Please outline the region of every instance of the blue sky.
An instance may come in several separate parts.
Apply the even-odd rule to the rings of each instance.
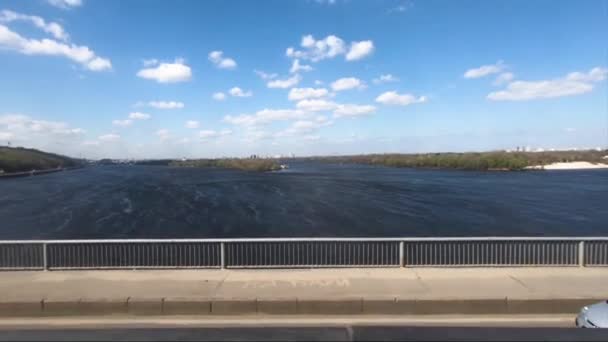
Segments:
[[[607,65],[608,1],[316,1],[312,0],[274,1],[212,1],[12,0],[0,2],[0,141],[83,157],[205,157],[290,154],[305,155],[392,152],[458,151],[504,149],[526,146],[533,148],[607,147],[608,143],[608,110]]]

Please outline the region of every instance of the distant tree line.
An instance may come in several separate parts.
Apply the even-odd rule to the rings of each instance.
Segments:
[[[231,158],[225,158],[221,159],[198,159],[181,161],[172,161],[168,166],[183,167],[211,167],[218,168],[235,169],[247,171],[256,171],[260,172],[267,171],[273,171],[281,169],[280,165],[275,160],[269,159],[253,159]]]
[[[18,147],[0,147],[0,173],[7,173],[28,171],[37,170],[45,170],[59,168],[65,168],[78,166],[80,165],[80,161],[64,156],[56,154],[43,152],[35,149],[30,149]]]
[[[540,152],[506,152],[502,151],[473,153],[439,153],[417,154],[380,154],[358,155],[327,157],[318,157],[308,158],[327,162],[354,163],[395,167],[424,168],[458,169],[465,170],[506,170],[515,171],[522,170],[529,166],[546,165],[558,162],[564,162],[585,161],[593,163],[608,163],[608,159],[603,159],[608,151],[601,151],[590,150],[586,151],[562,151]]]
[[[171,159],[157,159],[153,160],[139,160],[134,162],[135,165],[145,165],[152,166],[156,165],[157,166],[168,166],[168,165],[177,160]]]

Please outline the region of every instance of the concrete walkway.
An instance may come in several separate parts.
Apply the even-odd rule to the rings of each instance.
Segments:
[[[608,268],[547,268],[444,268],[277,270],[165,270],[107,271],[0,272],[0,316],[32,316],[122,314],[144,315],[239,314],[496,314],[575,313],[584,305],[608,298]]]

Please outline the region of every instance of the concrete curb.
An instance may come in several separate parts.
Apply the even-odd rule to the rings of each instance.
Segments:
[[[102,299],[80,298],[72,301],[64,300],[46,299],[27,301],[0,302],[0,317],[80,316],[128,315],[132,316],[209,315],[373,315],[426,315],[449,314],[493,314],[497,315],[520,314],[576,314],[582,307],[606,299],[586,298],[537,299],[435,299],[431,300],[425,299],[373,298],[335,298],[329,299],[307,298],[137,298],[129,297],[122,299]]]
[[[212,300],[198,297],[190,298],[178,297],[180,298],[165,298],[162,302],[162,315],[211,315],[211,306]]]

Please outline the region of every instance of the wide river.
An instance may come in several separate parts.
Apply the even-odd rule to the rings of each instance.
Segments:
[[[523,172],[471,172],[401,169],[396,168],[292,162],[288,171],[256,173],[231,170],[175,168],[156,166],[100,166],[33,177],[0,180],[0,239],[145,238],[279,237],[352,237],[356,236],[391,237],[430,236],[575,236],[608,235],[608,170]]]

